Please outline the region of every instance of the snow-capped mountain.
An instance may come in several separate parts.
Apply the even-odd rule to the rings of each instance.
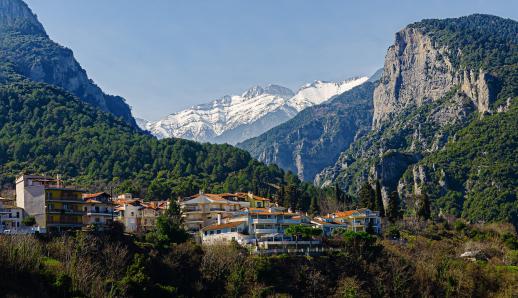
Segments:
[[[246,91],[240,95],[226,96],[208,103],[195,106],[173,114],[154,122],[149,122],[142,119],[137,119],[137,123],[144,129],[149,131],[159,138],[175,137],[189,139],[202,142],[223,143],[234,144],[259,135],[276,126],[294,117],[297,113],[306,108],[326,101],[333,97],[367,81],[369,77],[358,77],[340,82],[329,82],[319,81],[303,86],[295,93],[289,89],[278,85],[256,86]]]

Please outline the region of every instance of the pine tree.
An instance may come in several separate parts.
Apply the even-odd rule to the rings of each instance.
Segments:
[[[397,191],[393,191],[389,196],[389,199],[387,211],[387,216],[391,222],[394,222],[401,218],[400,204],[399,195]]]
[[[375,208],[373,208],[377,211],[379,211],[380,216],[383,217],[385,216],[385,212],[383,202],[381,190],[381,186],[379,180],[376,180],[375,189]]]

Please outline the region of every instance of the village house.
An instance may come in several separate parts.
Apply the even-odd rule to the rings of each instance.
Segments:
[[[32,175],[21,175],[16,180],[16,205],[24,210],[25,215],[34,216],[38,227],[45,231],[60,231],[81,228],[83,225],[83,216],[86,214],[83,208],[84,204],[82,196],[84,192],[78,189],[64,186],[59,178],[56,179],[48,177]]]
[[[362,208],[357,210],[351,210],[329,214],[323,217],[317,217],[312,220],[312,223],[323,229],[325,235],[330,236],[335,229],[340,228],[358,232],[366,232],[370,225],[375,233],[381,233],[381,219],[378,212],[366,208]]]
[[[180,207],[182,211],[183,223],[186,230],[193,233],[199,232],[202,228],[210,225],[216,223],[218,218],[226,218],[239,212],[242,208],[250,206],[250,202],[242,200],[242,197],[236,194],[224,194],[220,195],[216,194],[205,194],[201,191],[199,194],[186,198],[180,202]]]
[[[201,229],[202,243],[207,244],[211,244],[222,241],[230,241],[234,240],[243,245],[254,245],[259,247],[268,248],[274,247],[277,245],[290,245],[296,242],[292,237],[285,234],[286,229],[292,225],[304,225],[311,226],[311,222],[310,218],[303,214],[288,212],[282,207],[272,207],[268,208],[247,208],[227,218],[218,218],[216,223],[205,227]],[[320,242],[315,240],[313,244],[317,244]],[[301,241],[301,245],[306,244]]]
[[[8,231],[11,233],[16,231],[22,228],[23,213],[23,209],[19,207],[12,205],[11,201],[0,198],[0,233],[3,233],[4,231]]]
[[[155,228],[156,224],[156,219],[161,215],[165,213],[169,205],[168,201],[154,201],[146,202],[138,198],[134,198],[129,194],[121,194],[115,201],[116,206],[115,211],[117,215],[117,220],[123,224],[127,233],[144,233]]]
[[[84,205],[83,209],[85,213],[83,220],[83,224],[87,226],[91,226],[98,230],[103,230],[111,226],[114,220],[114,210],[115,206],[113,203],[110,195],[104,192],[97,192],[99,193],[87,194],[83,194]]]

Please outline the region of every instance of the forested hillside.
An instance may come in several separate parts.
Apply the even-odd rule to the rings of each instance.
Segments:
[[[1,0],[0,5],[0,61],[5,62],[10,62],[16,72],[34,81],[43,82],[63,88],[76,96],[81,100],[89,103],[105,111],[122,118],[128,123],[137,129],[136,123],[131,113],[131,109],[122,97],[105,94],[89,77],[86,72],[76,60],[71,50],[52,41],[37,18],[22,0]]]
[[[4,63],[0,75],[2,82],[0,86],[0,168],[1,184],[13,184],[15,175],[24,172],[61,175],[77,184],[88,186],[96,184],[118,186],[117,191],[129,191],[139,194],[141,189],[147,189],[147,197],[157,199],[192,194],[201,190],[218,192],[227,191],[254,191],[264,195],[276,193],[276,187],[288,182],[302,188],[297,178],[290,174],[286,174],[276,166],[267,166],[253,159],[247,152],[228,145],[212,145],[177,139],[158,140],[152,136],[136,131],[123,120],[83,102],[64,90],[42,83],[35,83],[15,73],[10,65]]]
[[[439,20],[425,20],[408,26],[396,34],[394,45],[389,48],[386,58],[384,72],[379,85],[374,92],[374,128],[369,134],[361,138],[342,153],[335,165],[324,170],[317,178],[320,184],[338,183],[349,192],[355,193],[366,180],[377,180],[381,183],[385,204],[389,203],[389,194],[398,190],[409,213],[413,213],[416,206],[415,196],[426,195],[432,202],[433,214],[462,216],[473,221],[509,221],[517,225],[518,204],[517,195],[516,157],[518,153],[517,136],[516,98],[518,90],[518,22],[489,15],[472,15],[467,17]]]

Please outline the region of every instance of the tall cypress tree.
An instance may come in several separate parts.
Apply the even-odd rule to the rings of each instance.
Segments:
[[[400,202],[399,195],[397,191],[393,191],[389,196],[389,199],[387,211],[387,215],[388,219],[392,222],[394,222],[401,218],[402,215],[400,209]]]
[[[379,211],[380,216],[383,217],[385,216],[385,212],[383,202],[381,190],[381,186],[379,180],[376,180],[375,189],[375,210],[378,211]]]
[[[431,213],[430,202],[428,197],[425,193],[420,195],[415,195],[414,198],[416,205],[416,215],[420,218],[426,220],[430,219]]]
[[[310,206],[309,211],[312,215],[315,215],[320,213],[320,208],[318,204],[318,200],[316,196],[312,196],[311,198],[311,202]]]
[[[373,210],[375,209],[375,195],[374,191],[368,182],[365,182],[360,189],[359,194],[358,192],[359,200],[359,207],[363,208],[367,208]]]

